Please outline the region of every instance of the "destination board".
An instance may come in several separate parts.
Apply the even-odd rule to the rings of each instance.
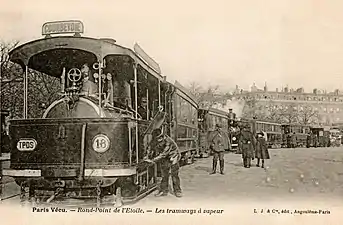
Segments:
[[[72,20],[70,21],[61,21],[49,22],[45,23],[42,27],[42,35],[58,34],[71,33],[83,33],[84,29],[84,27],[81,21],[76,20]]]

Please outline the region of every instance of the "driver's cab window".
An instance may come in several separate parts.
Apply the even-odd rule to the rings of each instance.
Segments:
[[[96,72],[93,70],[91,70],[90,65],[89,63],[84,63],[81,67],[80,71],[81,73],[81,89],[80,94],[83,95],[94,97],[96,97],[96,96],[98,92],[98,86],[95,80],[96,76]]]

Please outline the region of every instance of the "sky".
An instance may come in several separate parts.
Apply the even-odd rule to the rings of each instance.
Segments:
[[[41,25],[48,21],[78,19],[84,23],[85,31],[83,35],[96,38],[108,37],[116,39],[118,44],[132,48],[136,41],[158,63],[169,81],[179,80],[185,87],[193,81],[203,86],[220,85],[222,90],[230,90],[237,85],[241,88],[248,89],[254,83],[262,89],[266,81],[270,91],[287,86],[295,88],[304,87],[306,92],[316,88],[330,90],[343,88],[343,1],[339,0],[219,0],[204,1],[200,0],[175,0],[171,1],[151,0],[87,0],[60,0],[56,1],[44,0],[18,0],[14,1],[0,0],[0,40],[5,41],[19,40],[24,43],[41,37]]]

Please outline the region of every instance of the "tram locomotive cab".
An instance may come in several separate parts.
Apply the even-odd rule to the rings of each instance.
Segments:
[[[50,202],[59,197],[96,199],[98,205],[107,200],[119,205],[126,201],[137,200],[156,188],[157,164],[148,164],[143,161],[151,137],[150,133],[155,128],[162,126],[165,116],[164,107],[168,101],[167,89],[168,85],[160,74],[158,67],[137,44],[134,51],[118,45],[113,41],[81,37],[81,35],[48,37],[16,47],[10,54],[10,60],[21,65],[24,69],[26,78],[30,70],[60,79],[60,97],[47,108],[42,118],[27,118],[27,90],[24,95],[24,119],[12,120],[10,124],[11,148],[11,168],[3,171],[4,175],[12,176],[21,187],[22,200],[31,199]],[[26,88],[30,85],[24,78]]]

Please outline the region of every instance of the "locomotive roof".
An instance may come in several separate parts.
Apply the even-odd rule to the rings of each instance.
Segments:
[[[164,78],[158,70],[151,65],[145,61],[134,51],[128,48],[116,44],[113,42],[107,40],[109,39],[99,39],[86,37],[68,36],[58,36],[56,37],[44,38],[32,41],[19,46],[12,50],[9,54],[10,59],[12,62],[20,64],[22,67],[29,66],[29,68],[34,69],[39,66],[29,62],[31,58],[40,53],[51,50],[62,49],[77,49],[93,53],[97,57],[98,61],[102,61],[103,58],[108,55],[126,55],[134,60],[151,74],[159,80],[163,80]],[[49,73],[52,68],[46,65],[45,71],[40,72],[48,72],[47,74],[55,76],[59,76],[60,72],[61,71]],[[40,69],[43,65],[39,65]]]

